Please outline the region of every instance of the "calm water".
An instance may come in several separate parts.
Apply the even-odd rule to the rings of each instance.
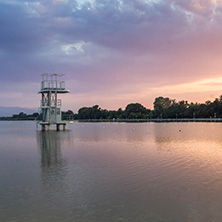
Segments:
[[[93,222],[139,222],[156,221],[171,222],[178,221],[201,222],[222,221],[222,123],[84,123],[75,123],[68,126],[69,131],[61,132],[52,131],[48,132],[36,131],[35,122],[0,122],[0,221],[5,222]]]

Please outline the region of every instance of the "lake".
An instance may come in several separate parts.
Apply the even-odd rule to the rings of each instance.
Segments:
[[[222,123],[76,123],[68,125],[68,131],[37,131],[35,122],[24,121],[18,122],[8,122],[0,121],[0,221],[5,222],[113,222],[145,222],[150,221],[177,222],[222,222]]]

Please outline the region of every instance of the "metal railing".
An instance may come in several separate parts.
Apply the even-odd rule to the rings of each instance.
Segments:
[[[45,80],[41,82],[41,89],[60,89],[64,90],[65,88],[65,82],[63,81],[47,80]]]

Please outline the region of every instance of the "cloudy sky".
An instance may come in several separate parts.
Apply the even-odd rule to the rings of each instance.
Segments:
[[[203,102],[207,100],[212,100],[222,94],[222,0],[47,0],[41,1],[31,0],[27,1],[19,0],[0,0],[0,64],[1,68],[0,77],[0,106],[11,107],[17,106],[21,107],[38,108],[40,97],[37,93],[40,88],[41,73],[65,73],[66,87],[71,90],[70,94],[62,96],[64,110],[71,109],[76,111],[83,106],[90,106],[97,104],[104,108],[111,109],[124,108],[128,103],[138,102],[151,109],[155,97],[166,96],[178,100],[185,100],[197,102]]]

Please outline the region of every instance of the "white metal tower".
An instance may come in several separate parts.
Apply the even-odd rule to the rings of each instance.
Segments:
[[[65,82],[58,79],[64,75],[58,74],[52,74],[44,73],[46,74],[42,74],[41,89],[38,93],[41,93],[42,96],[40,106],[40,110],[42,118],[42,121],[38,123],[42,126],[42,130],[46,130],[45,129],[46,124],[50,130],[51,125],[55,124],[58,131],[60,129],[60,125],[63,125],[63,129],[67,128],[66,127],[66,123],[62,121],[61,106],[61,99],[57,98],[58,94],[63,93],[69,93],[70,91],[65,89]]]

